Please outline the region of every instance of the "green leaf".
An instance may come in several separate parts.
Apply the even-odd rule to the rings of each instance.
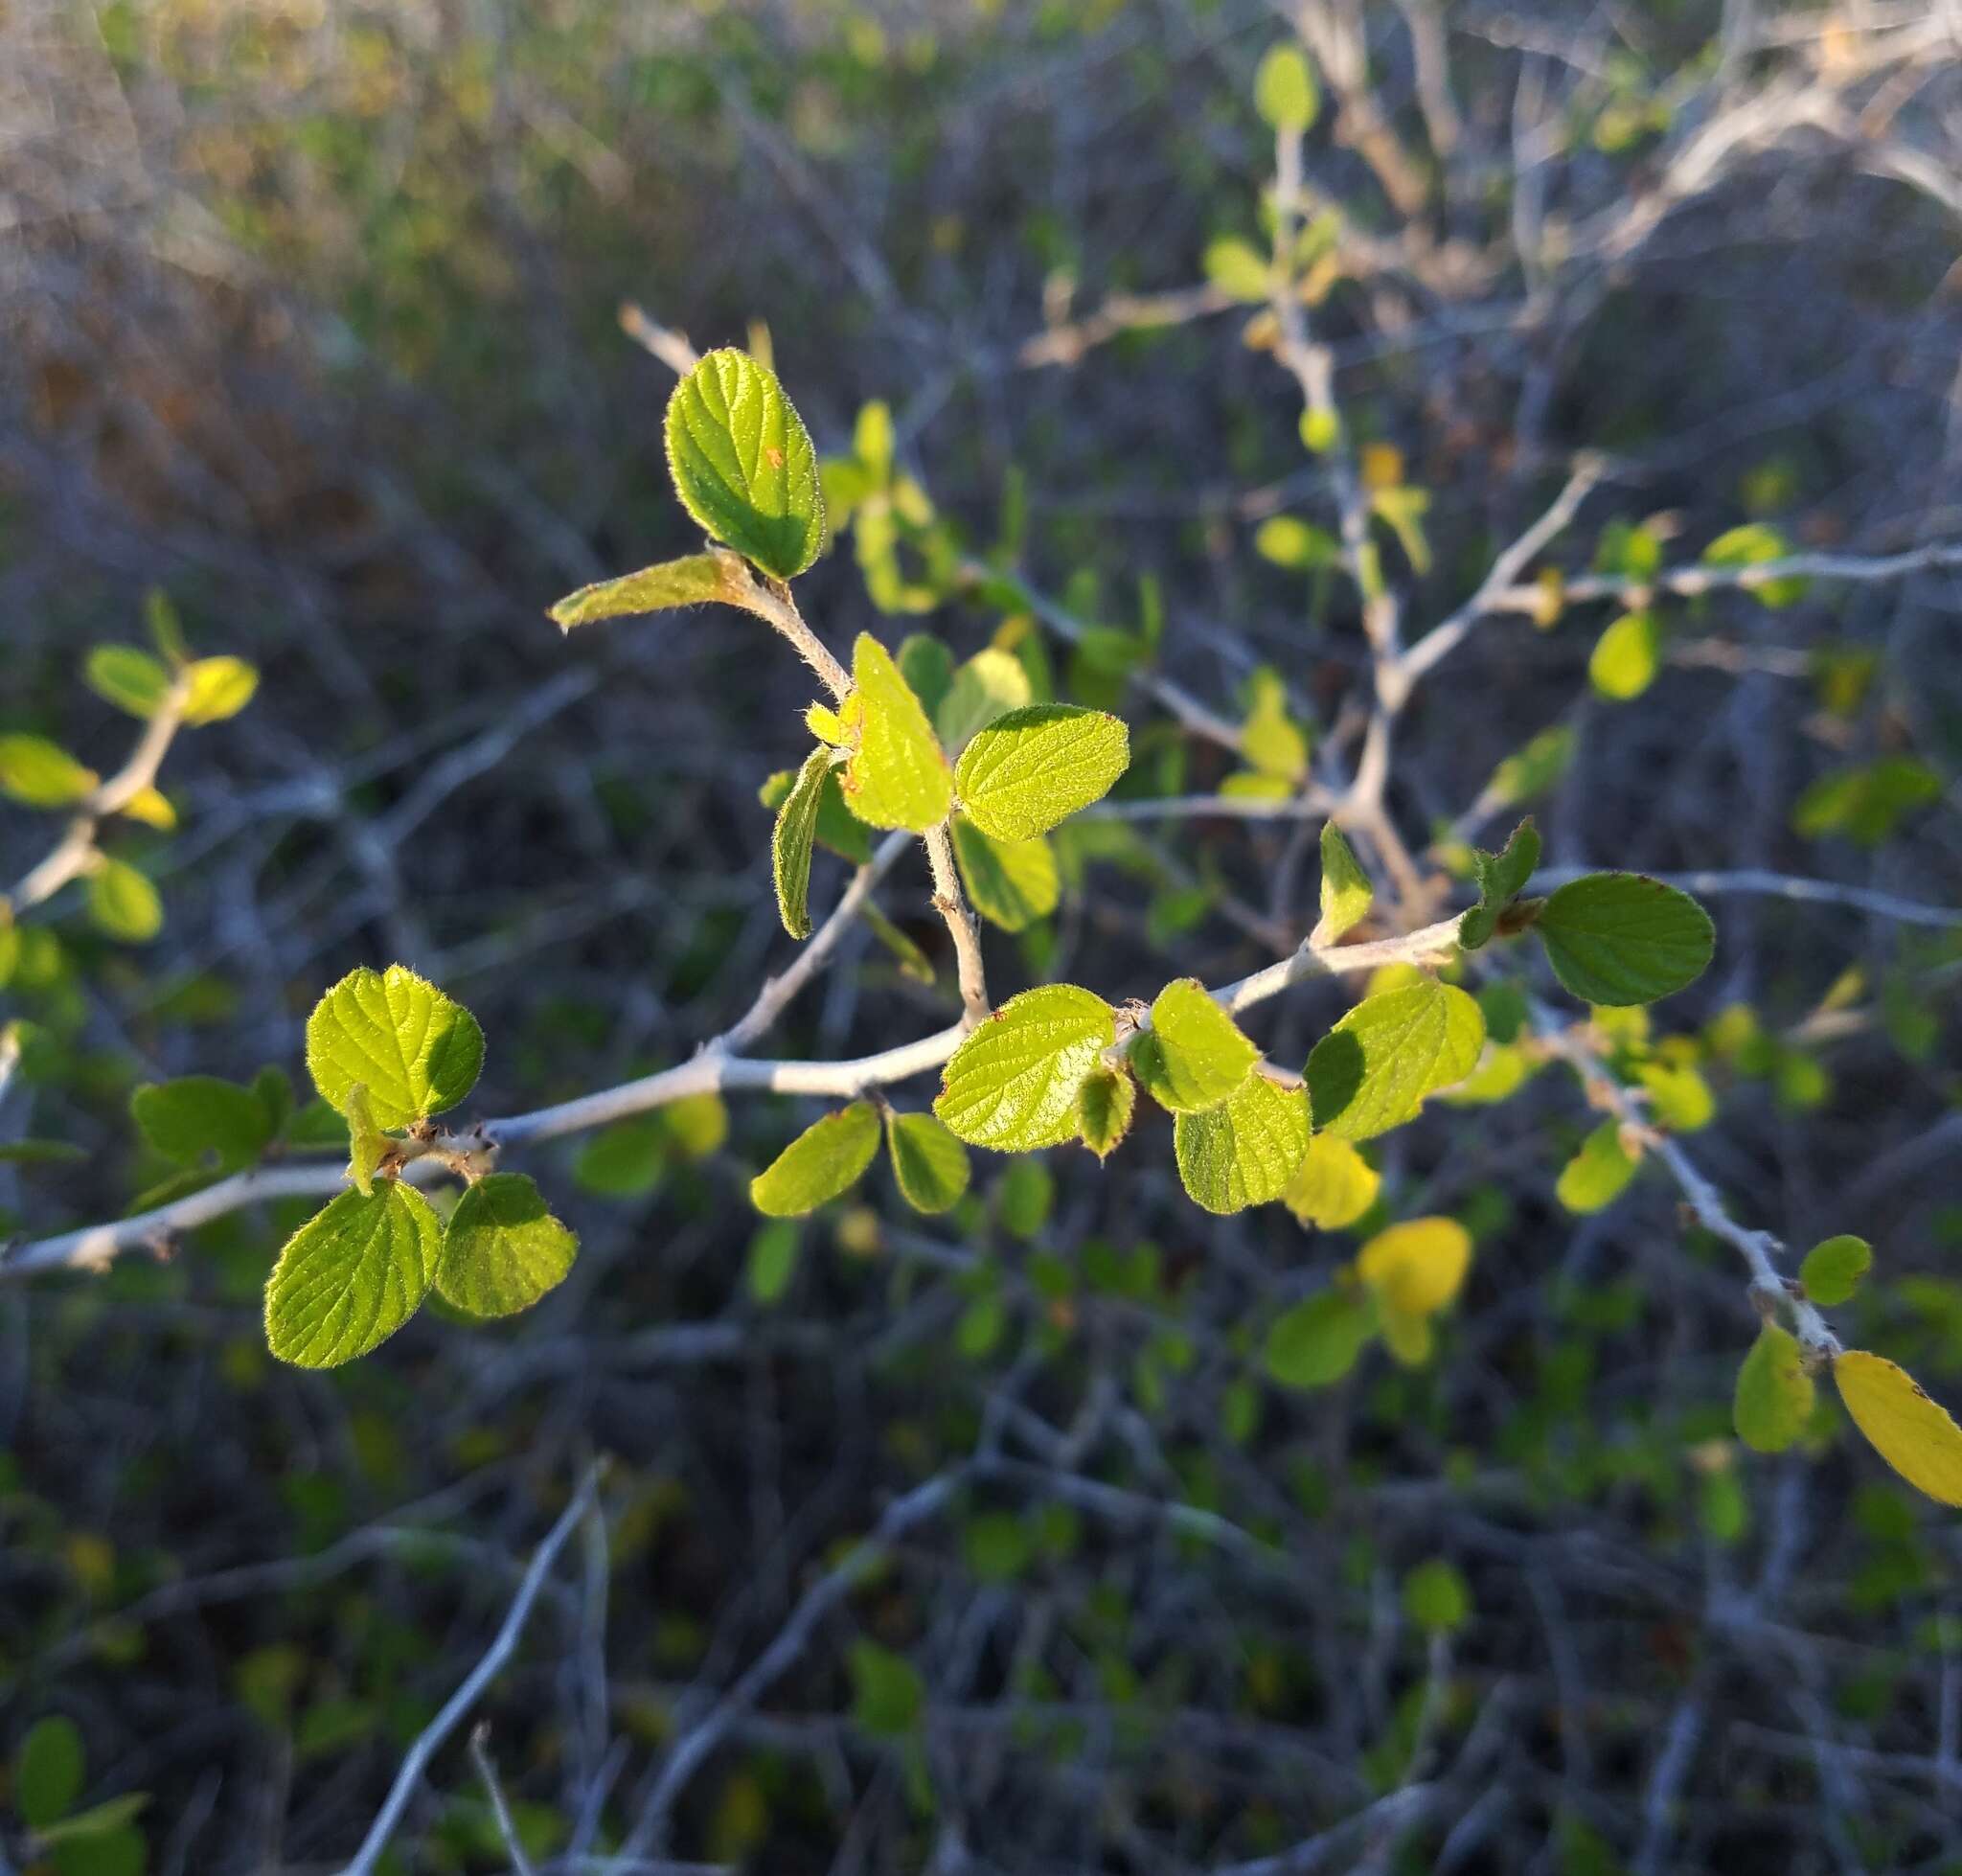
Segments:
[[[1413,1118],[1427,1094],[1459,1081],[1474,1069],[1484,1041],[1484,1019],[1476,1002],[1464,992],[1426,977],[1414,984],[1370,996],[1349,1012],[1314,1048],[1306,1066],[1312,1109],[1318,1130],[1354,1141],[1370,1138]]]
[[[349,1125],[350,1157],[348,1176],[355,1190],[365,1197],[372,1193],[375,1176],[389,1149],[390,1141],[375,1122],[367,1088],[356,1083],[348,1092],[347,1116]]]
[[[98,785],[101,778],[46,738],[29,735],[0,736],[0,792],[32,808],[56,809],[71,806],[86,798]]]
[[[240,713],[251,701],[259,684],[259,674],[252,665],[236,656],[215,656],[193,661],[186,670],[187,697],[182,718],[187,725],[199,726],[225,720]]]
[[[1241,749],[1247,761],[1261,777],[1289,785],[1299,783],[1307,774],[1310,746],[1308,735],[1288,712],[1285,683],[1270,667],[1258,668],[1249,679],[1250,698],[1248,712],[1241,726]]]
[[[1825,1307],[1836,1307],[1850,1300],[1872,1263],[1872,1249],[1867,1240],[1844,1233],[1820,1242],[1807,1253],[1800,1267],[1799,1280],[1811,1301]]]
[[[1572,727],[1558,724],[1536,735],[1517,751],[1499,762],[1485,790],[1495,808],[1509,807],[1542,794],[1556,786],[1571,763],[1576,738]]]
[[[125,1793],[39,1828],[36,1834],[43,1846],[73,1845],[80,1850],[83,1839],[101,1840],[113,1833],[120,1837],[136,1835],[124,1828],[150,1803],[148,1792]],[[78,1865],[57,1851],[57,1865],[59,1876],[65,1876]],[[140,1854],[133,1867],[140,1871],[143,1860]],[[139,1853],[143,1848],[141,1837],[136,1838]],[[125,1854],[119,1850],[111,1852],[111,1858]]]
[[[937,715],[954,680],[952,654],[943,641],[930,633],[912,633],[902,640],[896,654],[896,665],[930,720],[937,723]],[[883,408],[868,405],[865,409]]]
[[[1232,299],[1243,304],[1262,305],[1270,298],[1273,287],[1272,260],[1241,238],[1223,237],[1209,242],[1201,258],[1202,270],[1208,282]]]
[[[74,1721],[57,1714],[38,1720],[28,1731],[15,1757],[13,1803],[22,1822],[36,1830],[52,1825],[68,1813],[83,1789],[85,1763],[82,1737]]]
[[[1651,1002],[1683,989],[1702,973],[1714,953],[1715,930],[1709,916],[1692,897],[1645,876],[1624,871],[1590,874],[1560,887],[1547,899],[1534,926],[1559,980],[1571,994],[1591,1004],[1613,1007]]]
[[[832,766],[830,752],[820,745],[807,758],[778,813],[772,835],[773,876],[781,921],[787,934],[798,941],[808,937],[811,929],[808,907],[809,877],[824,783]]]
[[[925,1702],[925,1685],[918,1670],[906,1659],[862,1637],[851,1643],[848,1658],[854,1688],[853,1717],[856,1724],[867,1733],[881,1737],[898,1737],[912,1732],[917,1726]]]
[[[1415,1627],[1429,1635],[1446,1635],[1455,1632],[1468,1620],[1472,1608],[1470,1590],[1461,1573],[1445,1559],[1431,1559],[1418,1566],[1404,1579],[1402,1595],[1403,1610]]]
[[[126,817],[163,832],[171,831],[176,825],[176,812],[166,795],[152,785],[138,789],[116,811]]]
[[[1134,1111],[1137,1088],[1128,1073],[1099,1067],[1084,1080],[1079,1098],[1079,1132],[1084,1142],[1100,1160],[1106,1158],[1128,1134]]]
[[[859,1179],[877,1154],[880,1133],[878,1111],[870,1101],[860,1100],[819,1120],[796,1138],[750,1185],[750,1199],[758,1210],[771,1217],[802,1216],[845,1192]]]
[[[265,1293],[265,1328],[272,1354],[299,1366],[321,1368],[342,1364],[371,1351],[401,1326],[422,1303],[438,1266],[442,1230],[433,1209],[417,1190],[391,1179],[369,1196],[344,1191],[288,1239],[270,1276]]]
[[[126,943],[147,943],[157,935],[163,925],[163,906],[156,889],[149,878],[131,863],[100,855],[86,881],[86,904],[91,921],[108,936]]]
[[[931,960],[920,946],[874,904],[867,901],[862,909],[861,917],[867,927],[890,954],[903,976],[930,987],[936,982],[936,973]]]
[[[842,786],[846,804],[858,819],[876,827],[922,833],[947,819],[952,801],[952,776],[922,706],[883,646],[868,634],[860,634],[855,643],[853,702],[858,714],[859,742],[846,767]]]
[[[1224,1105],[1203,1112],[1178,1112],[1175,1122],[1175,1150],[1181,1179],[1190,1198],[1209,1213],[1227,1214],[1281,1198],[1306,1154],[1310,1136],[1309,1100],[1300,1089],[1284,1089],[1256,1071]]]
[[[1472,863],[1480,893],[1480,903],[1460,918],[1457,941],[1466,951],[1480,949],[1493,937],[1500,917],[1522,889],[1539,864],[1540,840],[1531,816],[1518,825],[1502,853],[1496,855],[1473,848]]]
[[[726,554],[706,552],[650,566],[628,575],[589,584],[557,602],[547,615],[566,632],[577,627],[614,617],[644,614],[717,601],[743,605],[746,578]]]
[[[1748,523],[1722,534],[1706,547],[1701,559],[1705,565],[1751,567],[1787,559],[1792,552],[1788,542],[1776,530],[1764,523]],[[1752,592],[1768,607],[1775,609],[1790,606],[1805,595],[1811,583],[1805,576],[1789,575],[1770,578],[1755,577],[1744,582],[1744,589]]]
[[[665,436],[671,476],[683,506],[707,533],[779,579],[789,580],[809,567],[825,545],[826,524],[813,450],[808,432],[772,370],[741,351],[724,349],[709,353],[677,384],[666,410]]]
[[[1271,48],[1262,60],[1255,80],[1255,103],[1261,117],[1275,130],[1298,133],[1308,130],[1315,121],[1319,102],[1314,79],[1304,54],[1293,44],[1281,44]]]
[[[24,1138],[0,1143],[0,1165],[37,1166],[80,1163],[91,1157],[86,1149],[70,1142],[49,1139]]]
[[[357,1083],[366,1086],[376,1126],[396,1129],[453,1107],[470,1093],[482,1069],[484,1036],[471,1014],[407,968],[394,963],[383,973],[360,966],[322,996],[307,1023],[307,1065],[321,1095],[339,1111],[346,1114],[349,1090]]]
[[[469,1186],[456,1205],[445,1233],[434,1280],[439,1293],[452,1305],[477,1317],[502,1317],[528,1308],[566,1277],[577,1254],[577,1238],[548,1209],[536,1182],[525,1175],[493,1172]]]
[[[277,1126],[254,1090],[220,1078],[199,1075],[138,1087],[129,1100],[132,1117],[149,1144],[166,1157],[183,1164],[202,1160],[207,1154],[215,1154],[220,1165],[228,1171],[255,1160],[273,1138]]]
[[[1019,931],[1055,909],[1060,898],[1060,873],[1054,850],[1044,836],[1014,842],[995,840],[960,814],[952,822],[952,842],[959,870],[973,906],[980,915],[1009,932]]]
[[[1269,1377],[1282,1385],[1305,1389],[1332,1385],[1349,1373],[1375,1331],[1368,1304],[1357,1292],[1330,1287],[1312,1295],[1272,1320],[1264,1348],[1264,1364]]]
[[[1628,701],[1639,696],[1651,685],[1659,668],[1661,639],[1654,614],[1645,609],[1628,613],[1606,628],[1591,652],[1587,668],[1590,682],[1600,695],[1617,701]]]
[[[955,781],[965,812],[983,832],[1002,840],[1032,838],[1102,797],[1129,766],[1129,733],[1123,721],[1101,712],[1061,704],[1037,704],[1015,710],[975,734],[956,766]]]
[[[164,664],[157,658],[136,647],[122,645],[103,645],[91,650],[84,668],[85,682],[105,701],[143,721],[152,716],[170,692],[172,677]]]
[[[867,827],[845,807],[838,767],[831,767],[823,779],[815,829],[816,843],[856,866],[869,862],[872,851]],[[773,812],[781,808],[794,785],[797,771],[782,770],[768,777],[759,791],[761,804]]]
[[[176,607],[167,593],[161,588],[151,588],[146,594],[144,602],[145,622],[153,643],[171,668],[180,668],[189,663],[189,651]]]
[[[1001,1227],[1018,1240],[1031,1241],[1040,1232],[1052,1213],[1055,1196],[1055,1179],[1046,1166],[1039,1160],[1026,1157],[1010,1164],[994,1187],[993,1196]]]
[[[970,1144],[1010,1152],[1026,1152],[1059,1144],[1076,1134],[1079,1098],[1084,1083],[1115,1040],[1114,1015],[1109,1005],[1088,991],[1067,984],[1039,987],[1011,998],[961,1042],[947,1065],[935,1111],[956,1136]]]
[[[1569,1210],[1584,1216],[1603,1209],[1617,1198],[1633,1178],[1637,1165],[1623,1146],[1617,1122],[1608,1119],[1595,1128],[1562,1171],[1556,1184],[1556,1198]]]
[[[1904,816],[1942,798],[1942,781],[1929,766],[1912,758],[1900,756],[1837,770],[1815,780],[1802,791],[1792,811],[1793,831],[1813,838],[1839,833],[1862,847],[1875,847],[1888,838]]]
[[[901,1194],[914,1209],[929,1216],[948,1211],[964,1196],[970,1179],[970,1162],[966,1148],[932,1114],[888,1112],[885,1119],[888,1150]]]
[[[745,1265],[745,1285],[754,1300],[766,1306],[776,1303],[785,1293],[794,1273],[802,1244],[802,1232],[793,1220],[773,1220],[759,1228],[750,1241]]]
[[[572,1176],[582,1189],[605,1198],[626,1199],[647,1196],[658,1186],[668,1159],[668,1134],[658,1112],[633,1116],[602,1130],[585,1144],[575,1162]]]
[[[957,756],[976,732],[1010,712],[1029,705],[1034,699],[1027,669],[1010,651],[989,646],[966,661],[954,674],[949,686],[933,711],[935,727],[944,749]]]
[[[1330,1230],[1345,1228],[1361,1219],[1376,1201],[1381,1178],[1352,1143],[1325,1132],[1312,1136],[1306,1155],[1283,1195],[1284,1201],[1301,1224]]]
[[[1780,1453],[1791,1447],[1803,1431],[1814,1410],[1815,1386],[1803,1365],[1802,1353],[1796,1339],[1778,1324],[1766,1322],[1739,1370],[1733,1403],[1733,1423],[1739,1437],[1752,1450],[1767,1453]]]
[[[1333,821],[1324,822],[1320,835],[1321,874],[1319,919],[1310,941],[1315,945],[1335,944],[1366,916],[1373,902],[1373,886],[1357,861],[1346,838]]]
[[[126,1826],[78,1838],[66,1839],[54,1844],[54,1876],[143,1876],[148,1855],[146,1840],[139,1830]]]
[[[1882,1457],[1914,1487],[1943,1504],[1962,1507],[1962,1431],[1948,1411],[1927,1395],[1911,1376],[1894,1362],[1864,1351],[1850,1350],[1834,1359],[1835,1382],[1850,1416]]]
[[[1313,572],[1339,564],[1342,550],[1336,538],[1326,530],[1292,515],[1274,515],[1262,522],[1255,535],[1255,552],[1270,562],[1290,570]]]
[[[1260,1053],[1226,1012],[1195,978],[1167,984],[1152,1006],[1150,1026],[1139,1033],[1130,1052],[1131,1068],[1146,1090],[1163,1108],[1172,1112],[1202,1112],[1220,1106],[1245,1081]]]

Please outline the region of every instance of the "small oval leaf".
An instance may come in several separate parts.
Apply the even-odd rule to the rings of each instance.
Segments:
[[[860,1100],[819,1120],[791,1142],[768,1168],[750,1182],[750,1199],[760,1212],[775,1217],[802,1216],[841,1194],[856,1182],[876,1156],[880,1135],[878,1112],[870,1102]]]
[[[954,779],[963,808],[975,825],[998,839],[1020,840],[1042,835],[1071,814],[1100,799],[1129,766],[1129,732],[1123,721],[1103,712],[1061,704],[1033,704],[1000,717],[971,737],[956,766]]]
[[[1820,1242],[1807,1253],[1800,1267],[1799,1279],[1810,1299],[1823,1307],[1836,1307],[1849,1300],[1872,1264],[1872,1248],[1865,1239],[1844,1233]]]
[[[846,767],[842,785],[845,802],[855,815],[871,826],[922,833],[946,819],[952,804],[953,778],[922,706],[882,644],[868,634],[860,634],[855,643],[852,700],[857,711],[858,744]]]
[[[1733,1401],[1733,1423],[1740,1439],[1754,1451],[1770,1454],[1785,1451],[1799,1437],[1811,1416],[1815,1399],[1814,1384],[1805,1368],[1797,1340],[1778,1324],[1766,1322],[1740,1368]]]
[[[886,1122],[888,1148],[898,1186],[906,1202],[922,1214],[935,1215],[947,1211],[965,1195],[972,1173],[967,1149],[930,1113],[889,1113]]]
[[[770,368],[739,350],[725,349],[710,352],[678,382],[666,409],[665,437],[671,475],[682,505],[709,535],[780,579],[790,580],[810,566],[825,545],[826,522],[813,448],[804,424]]]
[[[1152,1002],[1151,1026],[1140,1033],[1131,1050],[1131,1065],[1141,1085],[1161,1107],[1172,1112],[1202,1112],[1218,1107],[1239,1088],[1259,1058],[1259,1051],[1224,1009],[1197,979],[1185,978],[1167,985]]]
[[[321,1096],[345,1114],[350,1090],[358,1084],[367,1087],[374,1123],[381,1129],[399,1128],[451,1108],[466,1097],[477,1082],[484,1057],[483,1034],[471,1013],[405,967],[396,963],[381,972],[360,966],[329,990],[317,1004],[307,1024],[307,1064]]]
[[[1179,1112],[1175,1121],[1175,1152],[1182,1181],[1189,1196],[1205,1210],[1223,1215],[1280,1199],[1307,1153],[1310,1135],[1309,1103],[1302,1089],[1284,1089],[1258,1072],[1248,1075],[1240,1090],[1222,1105],[1204,1112]]]
[[[1649,877],[1625,871],[1590,874],[1558,888],[1546,901],[1533,927],[1540,939],[1556,975],[1571,994],[1591,1004],[1613,1007],[1651,1002],[1683,989],[1702,973],[1714,952],[1715,931],[1709,916],[1692,897]]]
[[[519,1174],[496,1172],[478,1180],[462,1195],[445,1229],[435,1277],[436,1287],[447,1302],[474,1316],[494,1319],[530,1307],[567,1276],[577,1254],[577,1237],[550,1212],[534,1179]]]
[[[1063,1142],[1077,1133],[1079,1097],[1084,1082],[1116,1039],[1111,1007],[1088,991],[1067,984],[1039,987],[1010,999],[963,1041],[947,1064],[935,1111],[956,1136],[969,1143],[1008,1152],[1033,1151]]]

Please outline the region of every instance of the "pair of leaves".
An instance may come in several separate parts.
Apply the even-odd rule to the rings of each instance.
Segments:
[[[875,1158],[882,1133],[879,1110],[871,1101],[859,1100],[811,1125],[750,1183],[751,1201],[764,1214],[779,1218],[799,1217],[842,1195],[858,1181]],[[932,1115],[886,1110],[883,1132],[901,1194],[914,1209],[931,1215],[948,1210],[964,1196],[970,1178],[970,1159],[963,1145]]]
[[[1183,1184],[1196,1203],[1218,1215],[1280,1199],[1309,1148],[1310,1104],[1300,1088],[1285,1088],[1259,1071],[1260,1051],[1198,980],[1182,979],[1165,987],[1152,1006],[1150,1026],[1141,1030],[1130,1051],[1130,1067],[1153,1100],[1175,1115],[1175,1153]]]
[[[323,1100],[349,1120],[355,1189],[342,1193],[288,1239],[267,1284],[265,1318],[269,1346],[279,1358],[311,1368],[337,1365],[368,1352],[407,1321],[433,1286],[454,1307],[481,1318],[524,1309],[562,1279],[576,1255],[576,1239],[548,1210],[534,1181],[518,1174],[492,1174],[471,1182],[445,1225],[423,1195],[394,1178],[374,1178],[387,1144],[382,1130],[414,1127],[462,1101],[475,1085],[485,1054],[482,1032],[471,1014],[416,974],[396,964],[383,972],[357,968],[323,996],[307,1022],[307,1064]]]

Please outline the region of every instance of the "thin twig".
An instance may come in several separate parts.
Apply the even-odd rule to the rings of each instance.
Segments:
[[[602,1466],[590,1467],[573,1499],[537,1548],[498,1632],[482,1659],[410,1747],[382,1807],[357,1853],[345,1867],[341,1876],[371,1876],[431,1757],[471,1708],[510,1658],[555,1559],[592,1503]]]

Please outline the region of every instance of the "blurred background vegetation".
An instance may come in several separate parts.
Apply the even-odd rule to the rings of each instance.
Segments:
[[[1353,594],[1328,564],[1328,489],[1241,267],[1275,158],[1251,93],[1261,56],[1299,26],[1323,78],[1308,182],[1330,217],[1310,316],[1367,473],[1406,497],[1384,549],[1412,637],[1462,600],[1589,449],[1606,474],[1550,564],[1640,580],[1725,536],[1870,559],[1957,538],[1962,21],[1950,5],[1189,0],[13,0],[0,11],[0,730],[48,734],[106,772],[129,726],[78,681],[90,646],[142,637],[147,595],[167,594],[194,647],[261,668],[251,708],[179,744],[162,779],[181,825],[114,836],[162,890],[162,933],[120,946],[65,900],[23,927],[3,1009],[26,1023],[0,1132],[71,1142],[73,1163],[0,1165],[0,1234],[110,1216],[169,1174],[128,1123],[138,1081],[300,1067],[299,1021],[353,964],[404,960],[473,1008],[491,1041],[479,1105],[510,1113],[686,1058],[782,967],[758,787],[803,753],[804,673],[718,609],[558,635],[543,608],[574,585],[692,547],[658,445],[671,374],[619,314],[767,352],[829,457],[882,399],[908,475],[898,574],[859,527],[799,587],[821,631],[1038,647],[1060,693],[1106,706],[1158,671],[1232,721],[1276,715],[1333,748],[1367,665]],[[910,1222],[885,1196],[759,1230],[743,1187],[814,1108],[702,1100],[536,1157],[583,1254],[538,1311],[493,1330],[423,1316],[370,1361],[325,1379],[273,1364],[258,1318],[281,1208],[221,1220],[159,1259],[0,1292],[0,1864],[78,1876],[341,1867],[416,1736],[490,1643],[532,1549],[597,1453],[611,1470],[483,1711],[511,1824],[459,1740],[437,1755],[381,1868],[548,1869],[1485,1871],[1962,1869],[1962,1636],[1956,1525],[1821,1426],[1809,1453],[1763,1461],[1730,1438],[1729,1387],[1754,1326],[1737,1268],[1646,1168],[1598,1211],[1554,1196],[1596,1115],[1558,1069],[1500,1104],[1446,1108],[1383,1146],[1383,1196],[1347,1231],[1312,1231],[1279,1207],[1214,1222],[1179,1198],[1156,1124],[1102,1174],[1083,1154],[987,1170],[949,1221]],[[1952,907],[1961,880],[1962,649],[1952,568],[1668,602],[1605,650],[1612,609],[1493,619],[1405,719],[1391,803],[1439,868],[1529,800],[1556,864],[1768,870]],[[1793,1242],[1861,1231],[1882,1274],[1845,1317],[1952,1401],[1962,1388],[1954,927],[1745,893],[1718,899],[1719,962],[1698,990],[1604,1040],[1625,1064],[1692,1069],[1719,1110],[1694,1145],[1741,1218]],[[1256,969],[1313,922],[1293,821],[1093,824],[1067,841],[1059,911],[990,945],[997,996],[1067,968],[1112,997]],[[1419,1366],[1371,1351],[1333,1387],[1288,1387],[1264,1359],[1267,1330],[1392,1216],[1452,1213],[1477,1246],[1464,1298]],[[783,1054],[845,1055],[924,1033],[957,1006],[924,873],[900,872],[878,903],[939,974],[861,932],[772,1041]],[[1234,762],[1132,693],[1132,800],[1230,786]],[[1342,1007],[1329,986],[1274,1006],[1262,1045],[1293,1061]],[[0,882],[31,867],[56,824],[12,807],[0,819]],[[1012,608],[949,571],[972,551],[1029,583]],[[23,1762],[31,1724],[72,1722],[80,1766]],[[59,1819],[140,1792],[148,1801],[62,1836]],[[876,1562],[826,1575],[898,1507]]]

